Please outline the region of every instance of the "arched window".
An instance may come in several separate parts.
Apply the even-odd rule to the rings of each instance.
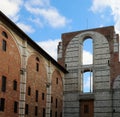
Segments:
[[[89,64],[93,64],[93,45],[92,38],[86,38],[83,43],[83,65]]]
[[[93,75],[92,71],[86,71],[88,72],[84,72],[83,75],[83,93],[89,93],[93,92]]]
[[[7,33],[3,31],[2,34],[5,38],[9,38],[8,37]]]

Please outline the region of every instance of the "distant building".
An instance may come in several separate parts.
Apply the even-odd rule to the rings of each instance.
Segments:
[[[66,67],[66,68],[69,73],[65,75],[64,94],[64,117],[120,117],[120,61],[119,54],[120,56],[119,45],[119,35],[115,33],[114,27],[112,26],[108,26],[110,27],[105,27],[99,28],[80,31],[66,33],[62,34],[62,41],[59,43],[58,48],[58,61],[62,66]],[[93,60],[92,64],[83,64],[83,54],[84,42],[88,40],[86,39],[91,39],[92,41],[93,55]],[[86,84],[84,83],[85,79],[84,75],[85,73],[89,73],[88,80],[87,78],[89,85],[89,91],[85,92],[84,90]]]
[[[62,117],[63,101],[63,88],[64,74],[68,72],[60,65],[48,54],[40,47],[9,19],[1,12],[0,13],[0,117]]]

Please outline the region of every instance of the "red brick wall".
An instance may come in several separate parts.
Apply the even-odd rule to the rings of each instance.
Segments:
[[[5,108],[4,112],[0,112],[0,117],[18,117],[18,115],[14,113],[14,101],[20,102],[19,101],[19,91],[20,75],[20,55],[17,47],[12,37],[8,31],[0,26],[0,98],[5,98]],[[1,79],[3,75],[6,76],[7,80],[6,81],[6,92],[2,92],[1,89]],[[7,44],[7,50],[5,51],[2,50],[2,41],[3,39],[6,40]],[[18,85],[17,86],[17,91],[13,90],[13,80],[16,80]],[[8,37],[8,39],[4,37],[1,33],[3,32],[1,31],[5,31],[7,33]]]
[[[38,106],[38,116],[42,117],[42,112],[43,108],[46,108],[46,88],[47,76],[47,72],[45,68],[44,62],[45,61],[41,59],[38,55],[34,54],[32,55],[28,58],[27,69],[27,78],[26,93],[26,104],[30,105],[29,106],[29,112],[28,117],[33,117],[35,116],[34,111],[35,113],[34,109],[35,111],[35,106]],[[35,101],[36,94],[35,96],[35,93],[37,89],[38,91],[38,102]],[[31,88],[31,93],[30,97],[27,93],[28,93],[28,89],[29,85]],[[39,71],[36,71],[36,62],[39,63]],[[42,93],[44,93],[44,100],[42,100]],[[40,62],[36,61],[36,57],[40,58],[39,59],[39,61]],[[27,117],[27,115],[25,116]]]
[[[57,112],[57,116],[60,117],[60,113],[62,113],[63,103],[63,89],[62,78],[60,74],[56,69],[53,73],[52,78],[52,95],[51,95],[53,99],[53,101],[51,105],[52,111],[52,117],[55,117],[55,112]],[[56,98],[57,100],[57,108],[56,105]]]

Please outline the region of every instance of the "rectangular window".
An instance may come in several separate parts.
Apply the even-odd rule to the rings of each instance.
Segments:
[[[53,103],[53,97],[51,97],[51,103]]]
[[[17,90],[17,81],[15,79],[13,82],[13,90]]]
[[[50,117],[52,117],[52,109],[50,112]]]
[[[43,108],[43,117],[45,117],[45,108]]]
[[[35,116],[39,115],[38,114],[38,108],[39,107],[35,106]]]
[[[6,77],[4,76],[2,76],[2,87],[1,88],[3,89],[1,89],[4,93],[6,90]]]
[[[58,100],[56,98],[56,109],[58,105]]]
[[[14,104],[14,113],[17,113],[18,111],[18,102],[15,101]]]
[[[56,78],[56,84],[58,84],[58,78]]]
[[[32,88],[28,87],[28,94],[30,97],[31,93],[31,89]]]
[[[7,42],[4,40],[2,40],[2,50],[5,51],[6,51]]]
[[[36,90],[36,102],[38,102],[38,90]]]
[[[55,117],[57,117],[57,110],[55,113]]]
[[[39,63],[36,63],[36,70],[38,73],[39,69]]]
[[[44,93],[42,93],[42,100],[44,100]]]
[[[87,113],[89,113],[89,106],[88,105],[84,105],[84,111],[85,115]]]
[[[27,103],[25,106],[25,114],[28,115],[29,107]]]
[[[2,98],[0,100],[0,111],[4,111],[5,104],[5,100],[6,99]]]

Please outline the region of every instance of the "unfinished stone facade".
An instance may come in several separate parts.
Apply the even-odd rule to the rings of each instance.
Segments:
[[[63,101],[63,91],[64,73],[68,72],[60,65],[48,54],[41,48],[29,37],[10,20],[1,12],[0,13],[0,117],[51,117],[55,117],[57,116],[62,117]]]
[[[119,117],[120,115],[120,72],[119,51],[119,38],[117,34],[116,34],[113,26],[108,26],[110,27],[106,27],[94,29],[72,32],[62,34],[62,42],[59,43],[58,48],[58,62],[67,69],[69,73],[65,75],[64,94],[64,117]],[[93,63],[91,64],[84,65],[83,62],[83,45],[84,41],[89,38],[91,38],[93,42]],[[93,82],[91,88],[92,86],[92,91],[85,93],[83,91],[83,73],[87,72],[88,71],[89,71],[93,73],[93,80],[90,82]]]

